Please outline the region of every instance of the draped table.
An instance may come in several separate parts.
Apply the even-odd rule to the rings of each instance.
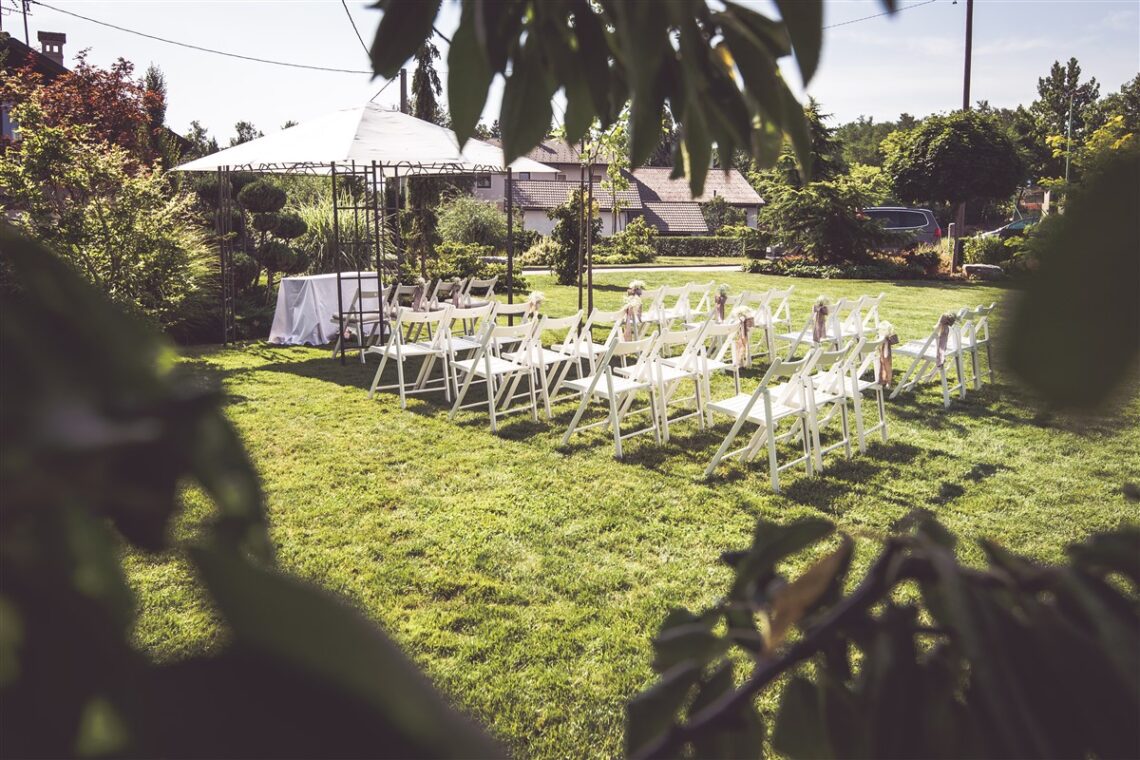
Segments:
[[[330,273],[305,276],[285,277],[280,280],[276,308],[269,338],[270,343],[281,345],[325,345],[336,339],[337,326],[333,319],[338,312],[337,274]],[[341,272],[341,290],[343,309],[348,312],[359,287],[366,292],[378,291],[377,272]],[[365,311],[372,310],[374,315],[379,308],[377,298],[366,298],[362,306]]]

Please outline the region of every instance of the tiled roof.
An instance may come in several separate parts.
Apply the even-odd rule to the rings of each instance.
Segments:
[[[705,202],[716,196],[724,197],[728,203],[736,205],[759,205],[763,203],[761,197],[738,170],[734,169],[727,172],[714,168],[710,169],[706,177],[704,192],[700,197],[693,199],[687,180],[683,178],[673,180],[669,178],[671,171],[670,167],[643,167],[632,170],[633,177],[642,187],[642,198],[644,202],[654,201],[665,202]]]
[[[647,222],[657,227],[661,233],[702,233],[707,234],[709,231],[697,202],[693,201],[679,202],[644,201],[644,215]]]
[[[544,164],[570,164],[581,165],[580,153],[577,147],[569,144],[562,140],[545,140],[526,154],[526,157]],[[606,166],[610,162],[605,155],[598,155],[594,161],[595,166]],[[496,145],[501,145],[501,141],[497,139],[491,139],[486,141]]]
[[[517,180],[512,183],[514,190],[514,203],[525,209],[551,209],[565,203],[571,192],[581,187],[577,181],[536,180]],[[617,199],[620,206],[625,209],[642,209],[642,203],[636,188],[617,192]],[[601,210],[607,210],[612,202],[612,194],[595,183],[594,188],[594,197]]]

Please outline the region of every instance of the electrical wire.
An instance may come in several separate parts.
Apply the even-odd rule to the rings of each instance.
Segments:
[[[395,80],[394,78],[389,80],[370,98],[369,102],[375,102],[376,98]]]
[[[364,41],[353,18],[345,0],[341,0],[342,6],[349,20],[353,30],[365,53],[365,55],[371,58],[371,53],[368,47]]]
[[[113,24],[50,5],[39,0],[29,0],[34,4],[95,24],[156,41],[181,47],[232,58],[254,62],[298,69],[335,73],[364,74],[372,75],[372,71],[327,67],[260,58],[214,49],[166,38]]]
[[[881,17],[899,13],[905,10],[919,7],[930,4],[937,0],[925,0],[925,2],[921,2],[905,6],[900,6],[893,11],[886,11],[871,15],[829,25],[823,26],[822,29],[827,30]]]

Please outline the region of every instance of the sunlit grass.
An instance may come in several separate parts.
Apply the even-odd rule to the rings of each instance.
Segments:
[[[1043,561],[1058,561],[1066,543],[1137,518],[1119,492],[1122,482],[1140,479],[1140,403],[1082,421],[1045,413],[999,369],[997,383],[944,411],[935,387],[889,404],[892,439],[847,462],[832,454],[822,478],[789,472],[784,495],[770,492],[765,467],[729,465],[710,483],[699,478],[723,433],[700,433],[693,422],[679,425],[668,447],[656,447],[650,438],[629,441],[627,461],[615,462],[610,441],[600,430],[577,438],[567,452],[556,448],[574,407],[560,404],[553,424],[512,416],[498,436],[490,433],[485,415],[472,411],[449,423],[443,398],[416,398],[403,413],[392,393],[370,401],[364,393],[377,363],[335,362],[324,349],[250,347],[188,351],[194,370],[224,384],[230,413],[264,481],[280,566],[348,597],[388,630],[456,704],[478,718],[519,755],[545,758],[620,755],[624,702],[651,681],[649,639],[670,607],[708,605],[724,591],[730,574],[716,562],[721,551],[745,546],[758,516],[782,522],[806,515],[826,517],[857,539],[856,572],[868,564],[879,543],[912,508],[928,509],[963,539],[962,554],[969,561],[981,561],[974,540],[985,536]],[[151,561],[132,556],[127,562],[141,603],[137,642],[159,659],[207,649],[221,636],[186,565],[175,560]],[[1002,299],[1002,289],[947,283],[826,282],[717,272],[734,290],[794,283],[793,317],[803,320],[815,296],[887,292],[882,311],[905,339],[924,337],[942,311]],[[530,275],[531,286],[546,291],[550,313],[564,314],[578,303],[576,291]],[[598,273],[597,305],[616,308],[630,275]],[[183,536],[208,509],[196,493],[189,493]],[[696,279],[680,271],[643,277],[651,285]],[[728,393],[729,383],[721,378],[713,392]],[[744,380],[752,388],[760,366]]]

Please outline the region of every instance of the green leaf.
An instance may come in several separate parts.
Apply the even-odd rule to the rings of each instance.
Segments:
[[[441,0],[381,0],[376,5],[383,13],[370,51],[373,69],[377,75],[390,78],[396,75],[398,71],[432,33],[432,26],[440,8]]]
[[[1125,527],[1115,532],[1095,534],[1079,544],[1071,544],[1066,550],[1076,567],[1090,574],[1102,575],[1112,572],[1119,572],[1126,576],[1135,586],[1140,587],[1140,528],[1132,527]]]
[[[728,642],[710,631],[709,627],[704,623],[694,623],[671,627],[660,634],[652,641],[655,653],[653,664],[654,669],[662,673],[680,663],[691,661],[699,663],[705,663],[727,650]]]
[[[724,13],[719,16],[723,24],[722,29],[736,65],[740,72],[748,95],[756,100],[767,121],[781,126],[784,122],[784,101],[780,92],[779,76],[776,62],[747,27],[730,14]]]
[[[573,14],[574,22],[573,26],[577,42],[577,56],[582,76],[589,90],[594,106],[594,110],[604,123],[612,121],[616,116],[609,95],[611,72],[605,53],[610,50],[607,34],[589,4],[588,0],[575,0]]]
[[[692,197],[698,197],[703,193],[704,183],[711,160],[711,143],[705,120],[699,109],[689,102],[686,107],[684,120],[680,125],[681,135],[679,141],[684,175],[688,180]]]
[[[816,543],[834,531],[834,526],[830,521],[814,518],[804,518],[784,526],[764,520],[758,521],[754,534],[753,544],[747,556],[740,562],[730,595],[733,599],[751,599],[750,589],[759,578],[772,572],[779,561]]]
[[[1084,187],[1071,191],[1064,214],[1048,216],[1033,234],[1029,249],[1039,257],[1039,268],[1016,304],[1000,344],[1017,376],[1055,405],[1080,409],[1093,408],[1125,382],[1140,353],[1140,226],[1135,223],[1136,208],[1140,208],[1140,149],[1121,150],[1107,166],[1086,179]],[[1080,361],[1056,362],[1056,346],[1080,346]]]
[[[663,734],[674,722],[681,707],[700,674],[700,666],[693,664],[683,664],[673,668],[663,675],[659,681],[630,701],[627,706],[626,745],[626,756],[633,756]]]
[[[725,9],[724,13],[746,28],[755,39],[766,47],[771,56],[777,58],[789,55],[791,51],[791,42],[786,24],[776,22],[752,10],[731,2],[725,2]]]
[[[781,78],[779,92],[783,102],[783,127],[786,134],[790,137],[804,181],[810,181],[813,157],[810,130],[807,119],[799,103],[791,92],[786,83]]]
[[[776,0],[776,4],[787,29],[794,48],[795,56],[804,84],[808,84],[814,75],[819,62],[822,43],[823,0]]]
[[[765,643],[767,651],[772,651],[781,644],[788,631],[816,608],[825,595],[837,596],[850,563],[854,543],[845,535],[839,547],[815,563],[795,580],[774,593],[771,602],[771,628],[768,639]]]
[[[461,147],[471,137],[483,111],[493,73],[475,36],[472,6],[468,3],[464,3],[461,21],[453,36],[448,53],[448,74],[447,78],[448,104],[454,131]]]
[[[527,41],[522,52],[522,60],[517,62],[504,88],[500,119],[503,141],[504,160],[508,163],[522,155],[542,141],[549,129],[553,116],[551,98],[554,93],[541,60],[540,40],[532,36]]]
[[[378,628],[359,613],[321,590],[250,563],[235,551],[215,546],[198,546],[190,553],[218,608],[232,630],[235,642],[245,650],[276,662],[319,683],[324,688],[363,702],[379,713],[404,742],[420,749],[420,753],[438,756],[501,756],[504,752],[472,724],[455,713],[416,668]]]
[[[818,690],[811,682],[801,676],[791,679],[785,687],[781,699],[772,738],[772,746],[776,751],[792,760],[813,760],[819,758],[829,758],[833,756],[824,730]]]

